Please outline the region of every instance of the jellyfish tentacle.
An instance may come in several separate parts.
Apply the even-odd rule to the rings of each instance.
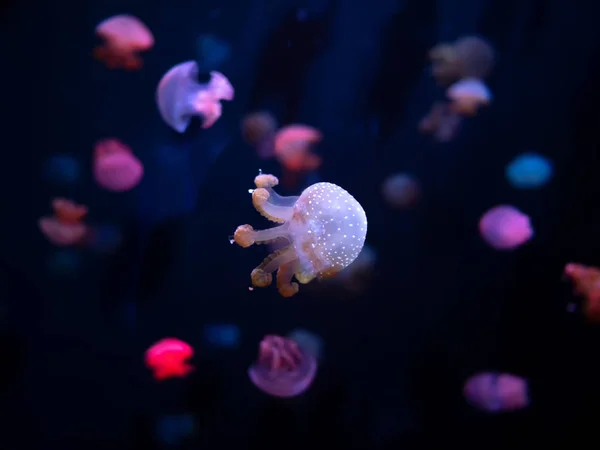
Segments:
[[[297,259],[293,245],[290,245],[271,254],[256,268],[252,271],[251,276],[253,286],[258,287],[264,287],[269,286],[272,282],[272,272],[273,272],[283,265],[291,262]]]
[[[298,267],[298,259],[290,263],[281,265],[277,273],[277,277],[276,281],[278,290],[281,295],[286,298],[291,297],[297,293],[299,289],[298,283],[292,281],[295,273]]]
[[[248,247],[254,244],[264,244],[280,238],[285,238],[290,239],[288,229],[288,224],[284,223],[283,225],[263,230],[254,230],[252,226],[247,224],[239,226],[235,231],[233,239],[235,243],[244,248]]]

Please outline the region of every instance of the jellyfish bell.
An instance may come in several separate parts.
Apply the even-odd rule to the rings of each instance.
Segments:
[[[151,369],[156,380],[162,380],[173,377],[184,377],[193,371],[194,367],[187,362],[194,354],[193,348],[187,343],[175,338],[164,338],[151,346],[145,353],[145,360],[147,367]]]
[[[542,187],[551,179],[553,170],[551,162],[543,156],[535,153],[523,153],[510,162],[506,167],[505,174],[511,185],[516,188],[523,189],[529,189]]]
[[[486,40],[481,37],[475,36],[465,36],[454,42],[453,47],[454,55],[458,65],[458,70],[460,78],[475,78],[482,79],[488,76],[494,67],[495,61],[495,51],[491,44]]]
[[[488,245],[498,250],[512,250],[522,245],[531,239],[534,234],[530,218],[513,206],[505,205],[501,205],[488,210],[481,218],[479,222],[479,229],[482,237]]]
[[[276,118],[271,113],[264,111],[260,111],[246,115],[241,124],[242,137],[247,144],[256,148],[259,157],[266,159],[274,156],[275,148],[275,136],[278,126]]]
[[[475,408],[489,413],[506,412],[515,411],[529,406],[528,384],[526,380],[521,377],[504,373],[499,374],[495,373],[487,372],[474,375],[465,382],[463,389],[463,394],[466,401]]]
[[[94,151],[93,174],[98,185],[107,190],[115,192],[124,192],[132,189],[138,185],[142,178],[144,173],[144,169],[142,163],[137,159],[128,146],[115,139],[106,139],[97,143]]]
[[[490,104],[492,100],[492,95],[489,89],[481,80],[474,78],[465,78],[452,85],[446,92],[447,97],[451,100],[451,109],[456,113],[461,115],[470,116],[475,115],[480,108]]]
[[[286,336],[295,342],[300,349],[318,360],[321,360],[323,356],[323,339],[316,334],[305,329],[295,329]]]
[[[52,201],[52,207],[54,211],[54,216],[50,216],[39,219],[38,224],[40,230],[49,241],[55,245],[60,246],[70,246],[80,244],[84,242],[89,230],[88,226],[82,222],[88,211],[86,207],[63,198],[57,198]]]
[[[342,188],[332,183],[322,182],[314,184],[305,189],[300,196],[284,197],[277,194],[272,188],[278,184],[278,179],[274,176],[260,173],[255,179],[256,189],[252,191],[252,202],[258,212],[266,218],[282,225],[264,230],[255,230],[249,225],[241,225],[235,231],[233,241],[244,248],[254,244],[267,243],[279,238],[285,238],[291,243],[268,256],[251,274],[252,286],[257,287],[266,287],[272,283],[272,273],[277,270],[277,285],[279,293],[284,297],[291,297],[299,291],[298,283],[292,281],[294,276],[299,283],[306,284],[316,278],[328,278],[334,276],[353,262],[358,256],[363,248],[367,232],[367,218],[364,210],[358,201]]]
[[[276,134],[274,143],[275,155],[282,165],[291,170],[297,171],[304,170],[314,170],[320,166],[321,159],[310,152],[311,146],[321,141],[322,135],[319,131],[312,127],[304,125],[288,125],[280,129]]]
[[[141,68],[143,64],[143,60],[139,57],[138,53],[152,48],[154,44],[154,38],[151,31],[148,28],[141,20],[133,16],[124,14],[111,17],[98,24],[95,29],[96,35],[100,37],[104,40],[104,44],[95,48],[94,53],[95,59],[104,62],[107,67],[112,69],[117,68],[123,68],[127,70],[135,70]]]
[[[211,78],[208,83],[202,84],[198,81],[199,71],[196,61],[187,61],[174,66],[162,77],[157,87],[156,100],[160,114],[165,123],[179,133],[183,133],[188,127],[193,116],[203,116],[203,128],[209,128],[220,118],[222,111],[220,100],[232,100],[234,96],[234,90],[226,77],[217,71],[210,72]]]
[[[386,178],[382,185],[382,193],[385,200],[388,204],[394,208],[406,208],[416,204],[420,196],[420,187],[418,181],[411,175],[403,173],[397,173]]]
[[[446,85],[453,83],[460,78],[460,74],[456,52],[453,45],[448,43],[442,43],[435,46],[430,50],[428,55],[432,65],[431,70],[434,77],[439,84]]]
[[[580,296],[584,297],[585,301],[583,310],[586,318],[592,322],[596,323],[600,323],[600,269],[593,267],[589,267],[582,264],[574,263],[568,263],[564,269],[564,275],[570,279],[574,286],[574,294]]]

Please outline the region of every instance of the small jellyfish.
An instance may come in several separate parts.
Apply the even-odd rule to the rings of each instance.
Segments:
[[[295,397],[305,392],[311,385],[316,375],[318,364],[316,358],[302,350],[292,339],[272,335],[268,335],[262,340],[259,346],[258,359],[248,370],[248,374],[253,384],[264,392],[272,396],[286,398]]]
[[[472,406],[480,410],[491,413],[515,411],[529,406],[528,384],[526,380],[521,377],[509,374],[483,373],[479,373],[469,378],[465,383],[463,389],[463,394],[467,402]]]
[[[284,182],[285,186],[294,186],[297,175],[318,169],[322,163],[322,158],[311,152],[311,147],[322,140],[322,135],[319,131],[311,127],[304,125],[290,125],[281,128],[276,134],[274,144],[275,157],[282,166],[284,170],[284,180],[290,180],[290,182]]]
[[[524,153],[515,158],[506,168],[505,174],[511,185],[516,188],[523,189],[537,188],[546,184],[552,176],[553,169],[550,161],[541,155],[534,153]]]
[[[138,185],[143,177],[144,171],[142,163],[137,159],[128,146],[116,139],[106,139],[97,143],[94,150],[93,165],[93,174],[98,185],[107,190],[115,192],[124,192],[132,189]]]
[[[47,162],[44,171],[46,179],[51,182],[65,184],[73,184],[79,179],[80,173],[80,165],[78,161],[70,155],[59,154],[57,155],[53,155]]]
[[[446,92],[447,97],[452,101],[450,105],[451,110],[457,114],[465,116],[474,116],[482,106],[489,105],[492,99],[492,95],[488,88],[481,80],[474,78],[465,78],[452,85]]]
[[[481,218],[479,224],[479,230],[482,237],[492,248],[499,250],[511,250],[517,248],[531,239],[533,235],[533,229],[529,217],[514,207],[506,205],[501,205],[488,210]]]
[[[211,347],[220,348],[226,348],[230,349],[238,346],[240,339],[240,330],[238,326],[233,324],[213,324],[204,326],[204,339]]]
[[[272,188],[278,184],[278,179],[274,176],[260,173],[255,179],[256,190],[251,190],[253,204],[257,211],[266,218],[282,225],[264,230],[255,230],[249,225],[242,225],[237,228],[232,241],[245,248],[255,244],[267,243],[279,238],[285,238],[290,242],[288,246],[269,255],[251,274],[252,286],[257,287],[266,287],[272,283],[272,272],[277,271],[277,288],[282,297],[291,297],[299,291],[299,285],[291,280],[295,277],[302,284],[308,283],[315,278],[328,278],[336,275],[355,260],[363,248],[367,232],[367,217],[360,203],[346,191],[335,184],[324,182],[314,184],[305,189],[300,196],[281,197]]]
[[[105,63],[109,69],[122,68],[129,70],[135,70],[140,69],[143,65],[143,61],[137,53],[146,51],[152,48],[154,44],[154,38],[151,32],[145,24],[139,19],[133,16],[127,15],[118,15],[107,19],[98,24],[95,30],[97,36],[104,40],[104,44],[94,49],[94,58]]]
[[[271,113],[263,111],[247,114],[242,122],[241,127],[242,137],[247,144],[256,148],[259,157],[266,159],[274,156],[275,148],[275,136],[278,126],[277,121]]]
[[[495,53],[493,47],[485,40],[479,37],[473,36],[467,36],[457,40],[453,43],[441,43],[432,48],[429,53],[429,58],[432,64],[432,73],[438,84],[445,86],[453,83],[462,78],[472,77],[482,79],[488,76],[493,68],[495,60]]]
[[[176,377],[184,377],[193,371],[194,367],[186,361],[193,357],[194,352],[192,347],[188,344],[176,338],[164,338],[151,346],[146,352],[145,357],[146,366],[153,371],[153,377],[158,381]]]
[[[451,141],[457,134],[462,120],[460,116],[452,111],[448,103],[436,102],[432,107],[431,111],[419,122],[418,129],[423,134],[433,135],[433,136],[437,142],[443,143]]]
[[[70,246],[83,243],[88,233],[89,229],[87,225],[82,221],[89,211],[85,206],[77,204],[69,200],[61,198],[57,198],[52,201],[52,207],[54,211],[54,216],[41,218],[38,223],[41,231],[52,244],[59,246]]]
[[[323,356],[323,346],[324,348],[323,340],[316,334],[304,329],[296,329],[289,333],[287,337],[295,342],[301,350],[318,360],[321,360]]]
[[[231,101],[234,97],[234,90],[226,77],[219,72],[214,71],[210,72],[211,79],[207,84],[198,83],[199,70],[196,61],[187,61],[174,66],[161,78],[157,88],[156,99],[159,111],[163,120],[177,132],[182,133],[187,129],[193,116],[203,116],[203,122],[202,127],[206,129],[211,127],[221,116],[222,110],[221,100]]]
[[[418,181],[411,175],[403,173],[397,173],[399,174],[392,175],[385,179],[382,185],[382,193],[384,198],[389,205],[394,208],[407,208],[416,204],[420,196],[420,187]]]
[[[564,275],[569,278],[574,285],[574,294],[585,298],[583,311],[587,319],[594,323],[600,323],[600,269],[575,263],[568,263],[564,269]]]
[[[198,60],[198,64],[200,71],[205,72],[216,70],[231,57],[231,46],[226,42],[210,34],[204,34],[197,39],[196,44]]]

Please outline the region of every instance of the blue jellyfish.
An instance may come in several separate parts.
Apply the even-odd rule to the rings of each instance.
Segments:
[[[100,253],[112,253],[116,251],[121,243],[122,237],[120,229],[118,227],[111,225],[97,225],[92,228],[92,232],[89,241],[90,248]]]
[[[231,57],[231,46],[226,42],[210,34],[203,34],[197,40],[197,61],[200,72],[207,72],[216,70]]]
[[[48,159],[44,170],[46,179],[50,182],[60,184],[72,184],[76,182],[80,175],[80,165],[73,157],[65,154],[57,154]]]
[[[238,346],[240,338],[240,330],[238,326],[233,324],[213,324],[209,325],[206,325],[204,329],[204,338],[208,345],[217,348],[235,348]]]
[[[552,164],[547,158],[535,153],[524,153],[515,158],[506,168],[505,174],[512,186],[519,189],[525,189],[538,188],[546,184],[552,176],[553,169]]]
[[[156,428],[157,437],[166,447],[177,447],[187,438],[194,434],[195,426],[195,421],[192,415],[188,414],[180,414],[176,415],[166,415],[162,417],[157,421]]]

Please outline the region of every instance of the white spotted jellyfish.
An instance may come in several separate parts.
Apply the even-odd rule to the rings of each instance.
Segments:
[[[277,270],[277,288],[282,297],[291,297],[299,291],[299,284],[292,281],[294,277],[302,284],[306,284],[316,278],[323,279],[332,277],[351,264],[358,256],[363,248],[367,232],[367,219],[365,211],[357,200],[348,192],[335,184],[324,182],[314,184],[305,189],[300,196],[283,197],[277,194],[273,189],[279,182],[275,176],[261,173],[254,180],[257,189],[251,190],[253,204],[257,211],[266,218],[281,225],[265,230],[255,230],[249,225],[241,225],[236,230],[232,241],[245,248],[255,244],[263,244],[282,238],[287,239],[289,244],[271,254],[250,274],[253,287],[268,287],[272,282],[272,273]]]

